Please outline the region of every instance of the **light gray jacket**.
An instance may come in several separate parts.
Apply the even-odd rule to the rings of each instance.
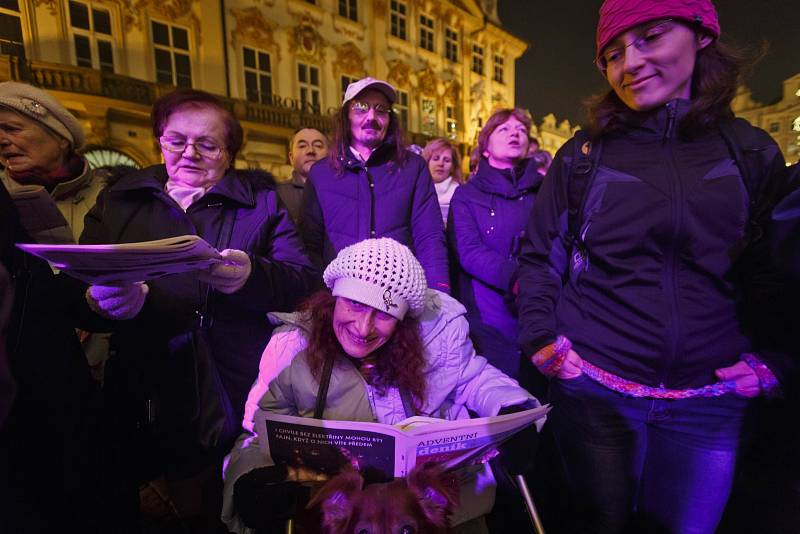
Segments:
[[[422,412],[446,419],[468,418],[467,408],[482,416],[495,416],[501,408],[536,400],[515,381],[487,363],[486,358],[476,355],[470,340],[465,308],[456,300],[441,292],[429,289],[426,298],[426,308],[419,319],[423,343],[428,362],[426,396]],[[275,330],[260,362],[259,375],[248,397],[243,424],[248,431],[241,436],[224,464],[225,498],[223,508],[223,520],[233,532],[248,532],[235,515],[232,501],[233,485],[239,477],[253,469],[268,465],[258,446],[258,437],[253,434],[254,416],[258,410],[305,417],[313,416],[319,382],[312,375],[304,356],[307,340],[301,317],[296,314],[271,314],[284,325]],[[367,421],[395,424],[406,418],[399,392],[394,387],[381,396],[371,389],[356,368],[347,359],[334,364],[323,419]],[[494,501],[494,483],[489,469],[480,466],[468,473],[462,483],[461,508],[452,517],[454,525],[487,513]]]

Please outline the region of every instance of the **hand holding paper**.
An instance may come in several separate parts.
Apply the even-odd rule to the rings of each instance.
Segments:
[[[225,249],[219,253],[224,261],[213,265],[209,268],[207,272],[198,272],[198,279],[209,284],[215,289],[223,293],[230,294],[236,292],[244,286],[248,279],[252,270],[252,266],[249,256],[245,252],[235,249]]]
[[[86,290],[86,299],[91,309],[98,314],[106,318],[117,320],[125,320],[134,318],[141,310],[144,304],[146,296],[150,288],[142,282],[120,285],[113,286],[93,285]]]

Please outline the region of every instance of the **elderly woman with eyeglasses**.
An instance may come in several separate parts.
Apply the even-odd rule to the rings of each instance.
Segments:
[[[622,531],[709,534],[715,532],[730,493],[745,421],[754,397],[776,395],[792,361],[768,333],[777,307],[770,297],[775,268],[761,238],[774,199],[785,184],[783,156],[767,133],[734,118],[730,105],[736,93],[740,62],[721,41],[717,12],[710,0],[605,0],[599,12],[596,64],[610,87],[591,107],[592,123],[559,151],[537,197],[520,260],[520,340],[533,364],[551,380],[552,421],[574,502],[580,506],[569,518],[583,521],[574,531],[617,533]]]
[[[280,206],[273,180],[267,173],[236,171],[233,164],[242,143],[242,129],[235,117],[213,95],[195,90],[178,90],[159,99],[152,108],[153,132],[162,149],[164,163],[128,174],[106,188],[89,214],[80,241],[85,244],[138,242],[190,234],[198,235],[220,250],[225,261],[203,271],[172,275],[138,284],[88,287],[85,296],[90,308],[114,333],[106,383],[110,419],[114,426],[116,469],[123,475],[120,488],[138,487],[143,513],[162,519],[189,518],[202,514],[216,520],[215,503],[203,503],[219,480],[218,464],[237,436],[247,393],[258,372],[259,359],[272,330],[265,318],[267,311],[290,310],[316,286],[318,277],[305,254],[286,210]]]

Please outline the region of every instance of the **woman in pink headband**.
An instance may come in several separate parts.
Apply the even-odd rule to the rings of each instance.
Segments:
[[[778,394],[789,356],[762,344],[754,332],[771,321],[774,310],[748,302],[746,294],[767,295],[754,274],[772,271],[769,254],[759,253],[762,220],[776,200],[764,192],[782,189],[784,161],[774,141],[764,132],[734,118],[729,105],[737,90],[740,63],[718,39],[721,30],[711,0],[605,0],[599,12],[596,63],[611,89],[591,106],[591,124],[559,151],[537,197],[520,260],[520,341],[535,366],[551,379],[552,423],[577,511],[578,531],[612,533],[623,531],[710,534],[716,530],[730,492],[744,417],[753,396]]]

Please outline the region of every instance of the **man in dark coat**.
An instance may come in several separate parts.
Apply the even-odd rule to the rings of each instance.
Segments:
[[[335,136],[328,157],[315,164],[311,171],[304,198],[301,234],[313,259],[322,267],[328,264],[342,248],[368,238],[390,237],[412,249],[425,271],[429,287],[449,292],[448,262],[443,225],[434,187],[425,160],[406,149],[401,126],[391,107],[397,96],[394,88],[386,82],[368,77],[348,85],[342,106],[336,115]]]
[[[302,208],[303,192],[312,166],[319,160],[327,156],[329,141],[326,135],[318,129],[310,127],[302,127],[294,132],[289,149],[289,162],[293,168],[290,180],[277,184],[277,191],[281,200],[286,207],[294,224],[298,225]]]

